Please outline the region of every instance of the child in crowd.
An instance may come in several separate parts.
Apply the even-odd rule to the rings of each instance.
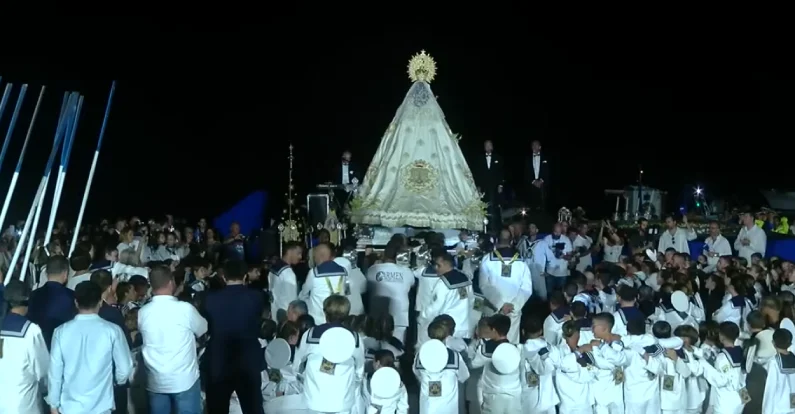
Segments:
[[[521,411],[521,394],[522,388],[520,380],[519,369],[521,355],[516,346],[510,344],[507,337],[511,324],[510,318],[502,314],[496,314],[488,318],[488,326],[491,331],[491,339],[480,341],[471,363],[473,368],[483,368],[483,373],[478,383],[480,398],[479,402],[483,413],[512,413]]]
[[[522,332],[522,337],[524,341],[523,350],[523,360],[520,367],[522,384],[521,400],[523,412],[540,413],[555,413],[555,408],[560,402],[553,380],[555,366],[549,358],[549,346],[543,336],[543,323],[539,318],[530,316],[523,321]]]
[[[367,375],[367,379],[362,383],[362,405],[361,412],[368,414],[373,411],[383,414],[407,414],[409,409],[408,402],[408,395],[405,387],[395,366],[395,357],[390,350],[380,350],[373,353],[373,366],[374,372]]]
[[[703,376],[711,386],[711,391],[714,395],[713,406],[713,413],[739,413],[743,407],[750,399],[745,384],[746,375],[745,368],[745,359],[742,347],[735,345],[740,333],[738,325],[732,322],[724,322],[719,325],[719,338],[722,349],[715,359],[714,364],[710,364],[706,359],[701,359],[699,364],[703,372],[696,373]]]
[[[478,384],[483,372],[483,367],[470,367],[470,377],[465,386],[465,401],[468,414],[476,414],[480,413],[480,398],[478,390]],[[486,340],[491,339],[492,331],[488,324],[489,318],[484,316],[478,321],[477,330],[474,332],[473,339],[467,347],[467,360],[471,361],[481,340]]]
[[[692,371],[688,365],[689,361],[683,349],[683,340],[677,336],[672,336],[671,325],[666,321],[656,321],[652,328],[652,332],[659,345],[665,349],[665,358],[661,359],[660,381],[661,409],[663,413],[679,413],[685,410],[687,401],[686,378],[690,377]]]
[[[453,318],[446,314],[442,314],[434,318],[434,321],[438,321],[443,326],[447,333],[446,337],[443,339],[439,339],[444,342],[447,347],[459,353],[465,352],[467,348],[466,342],[460,338],[452,337],[456,329],[456,323]],[[435,338],[431,337],[431,339],[438,339],[440,338]]]
[[[674,330],[674,335],[682,340],[684,353],[691,374],[685,378],[685,390],[686,396],[684,404],[686,406],[684,411],[688,414],[701,414],[707,392],[707,385],[699,382],[702,379],[692,373],[698,372],[698,363],[693,356],[697,351],[696,345],[699,343],[699,332],[692,325],[681,325]]]
[[[413,365],[413,371],[420,383],[420,414],[452,413],[460,412],[459,389],[459,382],[464,383],[469,377],[469,371],[460,354],[444,345],[442,341],[449,336],[448,328],[441,320],[433,320],[428,327],[428,334],[431,339],[422,345]]]

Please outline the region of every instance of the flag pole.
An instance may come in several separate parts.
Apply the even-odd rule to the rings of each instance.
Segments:
[[[9,97],[10,97],[13,85],[13,84],[7,84],[6,86],[2,97],[0,100],[0,120],[2,120],[2,117],[4,113]]]
[[[46,249],[51,239],[53,229],[55,222],[65,180],[71,152],[76,134],[79,119],[82,107],[84,101],[84,97],[78,95],[77,105],[75,115],[70,125],[68,125],[66,135],[63,142],[63,148],[61,154],[61,163],[59,167],[52,207],[50,213],[48,224],[45,234],[44,245]]]
[[[29,124],[24,143],[18,159],[17,164],[11,179],[4,203],[0,212],[0,229],[3,229],[4,223],[19,176],[24,157],[32,134],[33,127],[37,118],[46,87],[47,86],[42,86],[31,120]],[[60,116],[62,117],[66,103],[66,99],[67,95],[65,93]]]
[[[70,257],[74,250],[75,250],[90,192],[91,185],[93,180],[102,143],[106,129],[113,98],[116,86],[116,81],[113,81],[109,94],[103,121],[99,135],[96,149],[94,155],[86,184],[82,201],[73,235],[70,246],[69,253]]]
[[[21,108],[27,90],[28,84],[23,84],[18,96],[15,108],[10,123],[8,127],[3,145],[0,151],[0,170],[1,168],[8,149],[10,142]],[[8,90],[11,85],[6,88]],[[0,114],[2,114],[1,110]]]
[[[74,102],[70,99],[66,116],[61,119],[65,120],[57,125],[55,140],[46,165],[44,173],[27,218],[9,267],[9,274],[5,279],[4,283],[7,285],[11,278],[11,272],[15,271],[20,258],[21,250],[29,236],[35,245],[35,234],[32,234],[31,227],[35,218],[34,215],[37,209],[39,202],[46,190],[48,179],[65,131],[64,125],[70,120],[74,113]],[[26,273],[27,263],[23,263],[22,270],[24,271],[20,275],[20,280],[23,281]]]

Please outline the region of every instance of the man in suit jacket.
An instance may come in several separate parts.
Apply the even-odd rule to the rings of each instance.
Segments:
[[[351,151],[347,150],[343,152],[341,159],[331,169],[332,173],[331,184],[346,186],[354,184],[354,180],[357,184],[361,184],[363,177],[363,173],[356,164],[352,162],[352,155]],[[330,208],[335,209],[339,218],[345,206],[349,203],[351,198],[349,193],[345,188],[334,190],[334,199]]]
[[[209,330],[209,340],[206,351],[208,377],[207,392],[207,411],[211,413],[229,413],[229,403],[232,393],[236,392],[243,414],[263,414],[260,373],[264,363],[264,357],[258,337],[261,327],[262,315],[266,305],[264,295],[260,292],[246,286],[247,265],[242,261],[233,260],[225,263],[223,277],[227,285],[219,290],[209,292],[204,301],[204,315],[208,322]]]
[[[532,208],[543,211],[544,210],[549,186],[549,175],[547,159],[542,154],[540,141],[536,140],[531,143],[532,153],[525,161],[525,183],[527,183],[527,198]]]
[[[502,158],[492,150],[494,150],[492,141],[486,140],[484,143],[484,153],[475,160],[473,166],[473,176],[480,192],[484,193],[484,201],[490,204],[487,210],[489,215],[490,227],[497,229],[501,228],[500,207],[504,181],[504,167]]]

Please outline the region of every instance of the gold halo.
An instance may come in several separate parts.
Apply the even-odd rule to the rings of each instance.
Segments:
[[[420,81],[422,82],[431,83],[434,79],[436,75],[436,64],[434,59],[423,50],[418,54],[413,56],[409,62],[408,67],[408,74],[411,81],[416,82]]]

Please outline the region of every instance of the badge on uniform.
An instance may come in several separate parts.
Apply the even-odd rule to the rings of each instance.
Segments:
[[[282,379],[282,375],[280,370],[276,369],[270,369],[268,373],[269,381],[276,383],[280,383]]]
[[[663,390],[668,391],[673,391],[674,389],[674,376],[670,375],[664,375],[663,378],[662,384]]]
[[[440,397],[442,394],[442,385],[441,381],[430,381],[429,384],[429,396],[432,397]]]
[[[740,399],[741,397],[742,404],[746,404],[751,401],[751,398],[746,388],[744,387],[739,390]],[[791,404],[792,406],[792,402],[791,400]]]
[[[324,358],[321,363],[320,368],[320,372],[326,374],[330,375],[334,375],[336,366],[336,364],[332,363]]]
[[[613,370],[613,379],[615,384],[618,385],[622,384],[624,380],[624,372],[622,368],[618,367]]]
[[[476,297],[475,296],[474,305],[473,307],[475,311],[482,311],[484,306],[484,301],[482,298]]]
[[[527,372],[526,375],[526,380],[528,387],[533,388],[538,387],[538,386],[540,382],[538,375],[532,372]]]
[[[466,288],[467,287],[459,287],[458,290],[459,298],[462,299],[467,299],[468,297],[468,292]]]
[[[501,276],[504,277],[510,277],[511,275],[511,264],[503,264],[501,270]]]

